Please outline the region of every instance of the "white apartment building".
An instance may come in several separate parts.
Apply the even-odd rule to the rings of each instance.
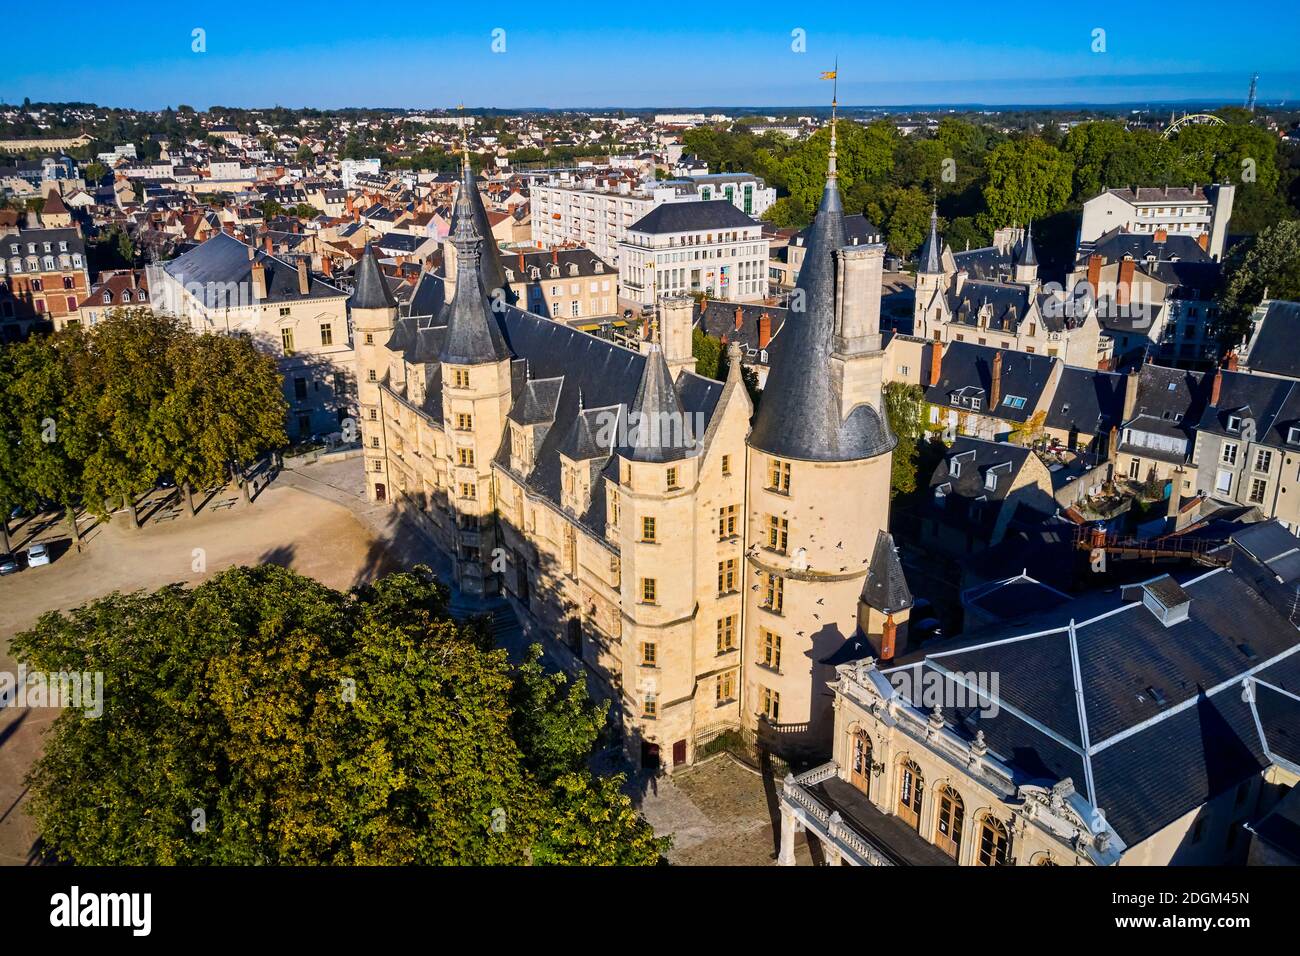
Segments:
[[[1084,203],[1079,236],[1080,245],[1090,244],[1116,229],[1130,233],[1153,234],[1163,229],[1169,236],[1190,236],[1215,260],[1221,260],[1236,189],[1228,184],[1201,187],[1146,187],[1109,189]]]
[[[725,200],[694,201],[660,204],[629,228],[626,239],[619,244],[619,291],[622,298],[650,306],[661,296],[702,292],[712,299],[742,302],[759,300],[767,296],[767,265],[769,241],[762,235],[762,225]]]
[[[583,245],[605,260],[616,264],[620,246],[631,226],[661,204],[724,199],[749,216],[759,216],[775,202],[777,192],[760,178],[749,174],[721,174],[637,185],[626,179],[615,180],[612,186],[594,171],[577,179],[564,172],[550,176],[545,183],[534,182],[531,187],[532,241],[544,247],[571,244]]]

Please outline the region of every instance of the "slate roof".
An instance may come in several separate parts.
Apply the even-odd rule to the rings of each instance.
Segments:
[[[846,244],[843,209],[835,177],[828,177],[796,288],[804,293],[805,311],[789,314],[770,356],[772,366],[750,436],[750,445],[774,455],[809,461],[844,461],[870,458],[891,451],[896,442],[885,421],[868,405],[859,405],[841,422],[839,410],[840,400],[827,372],[832,351],[835,314],[835,252]]]
[[[1290,427],[1300,427],[1300,383],[1289,379],[1222,370],[1207,374],[1205,389],[1209,391],[1215,375],[1222,376],[1218,404],[1205,406],[1196,426],[1197,431],[1210,433],[1229,438],[1241,438],[1243,428],[1229,429],[1229,415],[1240,417],[1244,427],[1246,420],[1254,420],[1255,440],[1261,443],[1276,446],[1289,444],[1288,435]]]
[[[861,599],[870,606],[884,613],[893,613],[912,607],[913,599],[891,534],[881,529],[878,534],[875,546],[861,594]]]
[[[1093,244],[1089,255],[1101,255],[1106,262],[1117,262],[1128,256],[1142,263],[1149,257],[1155,257],[1158,261],[1213,262],[1212,258],[1193,237],[1185,235],[1168,235],[1163,242],[1158,242],[1154,233],[1128,233],[1118,228],[1098,238]]]
[[[937,231],[937,207],[933,206],[930,219],[930,230],[920,252],[918,260],[919,266],[918,271],[930,274],[938,274],[942,272],[942,264],[941,259],[942,247]]]
[[[356,309],[373,309],[396,308],[396,302],[381,269],[373,246],[368,242],[355,269],[354,289],[349,299],[350,307]]]
[[[640,219],[628,227],[629,231],[653,234],[663,234],[749,227],[758,225],[757,221],[741,211],[732,203],[726,200],[691,200],[687,201],[661,203]]]
[[[472,170],[463,163],[459,189],[450,224],[449,234],[454,234],[462,215],[460,199],[467,196],[470,213],[474,223],[476,233],[482,238],[485,246],[480,256],[479,267],[484,289],[504,289],[508,301],[513,302],[513,293],[506,282],[498,245],[493,238],[492,227]]]
[[[847,245],[855,245],[879,243],[883,241],[883,234],[879,227],[866,218],[864,214],[849,214],[843,216],[844,230]],[[788,244],[800,247],[806,247],[810,240],[814,225],[810,225],[797,233]]]
[[[228,304],[229,283],[245,284],[251,288],[251,271],[254,261],[263,265],[268,295],[263,302],[287,302],[310,298],[344,297],[345,292],[314,277],[310,278],[308,294],[304,296],[299,293],[297,266],[257,249],[254,260],[249,259],[249,246],[227,233],[217,232],[209,239],[166,264],[165,271],[192,292],[203,292],[200,297],[207,308],[218,308]]]
[[[1027,421],[1037,407],[1059,359],[1011,350],[1002,350],[965,342],[951,342],[944,349],[939,382],[925,386],[925,399],[931,404],[961,408],[954,400],[954,395],[963,389],[980,390],[983,398],[979,414],[1019,423]],[[1002,354],[1001,397],[997,409],[988,408],[988,397],[991,393],[994,355]],[[921,367],[929,369],[934,343],[925,345]],[[1018,408],[1005,404],[1008,396],[1025,398],[1023,406]]]
[[[1300,632],[1234,561],[1233,569],[1197,570],[1178,574],[1179,585],[1191,599],[1187,620],[1167,627],[1141,603],[1139,589],[1093,594],[1062,604],[1014,626],[998,625],[973,632],[951,646],[903,657],[899,666],[944,672],[996,671],[998,714],[990,718],[962,708],[943,711],[953,730],[969,739],[980,729],[992,753],[1010,766],[1020,782],[1052,783],[1068,775],[1079,792],[1104,811],[1106,820],[1130,847],[1214,797],[1257,774],[1275,760],[1263,740],[1288,748],[1300,723],[1300,699],[1257,691],[1258,702],[1243,700],[1242,681],[1256,668],[1253,678],[1296,695],[1300,687]],[[1254,562],[1239,552],[1239,561]]]
[[[465,176],[456,204],[457,224],[450,237],[457,251],[457,280],[452,300],[443,307],[440,322],[448,327],[440,357],[443,362],[468,365],[496,362],[508,357],[509,351],[494,319],[494,301],[483,281],[483,274],[479,266],[484,234],[478,231],[470,196],[478,194],[466,164]]]
[[[1090,435],[1102,434],[1121,424],[1127,379],[1126,375],[1065,365],[1051,400],[1045,422],[1046,427]]]
[[[709,300],[702,305],[698,300],[693,305],[693,325],[712,337],[740,344],[744,352],[744,361],[749,364],[765,365],[770,363],[771,355],[770,347],[786,320],[787,312],[785,308],[756,304],[741,304],[727,301]],[[759,320],[765,315],[770,319],[768,348],[759,349]],[[741,324],[737,329],[735,319],[738,309],[741,316]]]
[[[1276,300],[1267,303],[1262,320],[1250,345],[1248,364],[1251,369],[1269,374],[1300,378],[1300,302]]]

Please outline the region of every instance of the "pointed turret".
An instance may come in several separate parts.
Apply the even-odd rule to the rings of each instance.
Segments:
[[[478,267],[484,288],[490,292],[500,288],[509,302],[514,303],[513,291],[507,283],[497,244],[492,237],[491,225],[466,153],[463,160],[461,182],[450,225],[450,234],[454,236],[463,219],[468,218],[472,220],[475,231],[485,244],[480,256]],[[467,203],[463,206],[462,199]]]
[[[396,308],[397,304],[380,268],[377,256],[373,247],[367,243],[355,271],[354,291],[349,298],[349,306],[353,309],[379,309]]]
[[[688,418],[683,411],[665,358],[658,346],[654,344],[647,356],[637,394],[629,414],[629,447],[623,452],[632,461],[663,463],[684,459],[694,441]]]
[[[456,202],[456,226],[449,237],[457,253],[457,271],[454,297],[444,308],[443,315],[447,330],[440,358],[442,362],[461,365],[473,365],[500,361],[508,358],[510,353],[493,314],[493,302],[484,287],[480,272],[482,239],[472,214],[470,192],[477,193],[470,181],[469,165],[466,161],[462,188]]]
[[[937,231],[937,204],[932,204],[932,210],[930,220],[930,230],[921,250],[919,260],[919,272],[927,274],[938,274],[942,272],[940,240]]]
[[[841,417],[840,393],[828,372],[835,349],[837,271],[836,252],[848,244],[841,199],[837,184],[835,129],[833,120],[827,179],[821,202],[808,236],[807,249],[782,333],[774,342],[771,369],[750,438],[750,445],[773,455],[813,461],[845,461],[871,457],[891,450],[895,441],[879,415],[869,406],[859,406],[846,418]]]
[[[1037,277],[1038,263],[1032,237],[1032,221],[1027,228],[1025,239],[1020,248],[1015,267],[1015,277],[1017,282],[1033,282]]]

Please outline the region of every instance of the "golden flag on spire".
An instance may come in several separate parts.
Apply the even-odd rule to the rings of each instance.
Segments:
[[[825,71],[821,73],[821,79],[826,80],[833,80],[837,78],[837,70],[830,71]]]

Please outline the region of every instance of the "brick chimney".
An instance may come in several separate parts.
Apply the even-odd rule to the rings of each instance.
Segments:
[[[989,410],[993,411],[998,407],[1001,397],[1001,381],[1003,366],[1003,354],[1000,350],[995,353],[992,364],[992,372]]]
[[[1126,373],[1124,388],[1124,399],[1121,422],[1126,422],[1132,419],[1136,408],[1140,379],[1140,370],[1134,369]]]
[[[1223,377],[1223,373],[1222,369],[1216,369],[1212,382],[1209,404],[1217,407],[1219,403],[1221,393]]]
[[[758,323],[758,340],[757,347],[760,349],[766,349],[771,339],[771,316],[764,312],[760,317]]]
[[[1235,350],[1232,350],[1225,355],[1224,366],[1228,371],[1237,371],[1238,367],[1238,356]]]
[[[1197,236],[1197,243],[1203,251],[1208,251],[1209,235],[1208,233],[1203,232]]]
[[[251,280],[253,296],[255,301],[265,300],[267,291],[265,272],[263,264],[259,262],[255,262],[251,269]]]
[[[882,627],[880,657],[881,661],[886,662],[890,661],[894,658],[897,633],[897,625],[891,612],[889,613]]]
[[[1104,261],[1104,257],[1099,254],[1093,254],[1089,256],[1087,272],[1087,281],[1090,287],[1091,297],[1094,302],[1099,298],[1099,292],[1101,281],[1101,271]]]
[[[1159,244],[1162,244],[1166,242],[1168,238],[1168,234],[1166,228],[1158,228],[1154,235],[1154,241]]]
[[[558,248],[552,248],[552,263],[558,266],[559,262],[558,253]]]
[[[737,305],[734,314],[734,327],[737,332],[742,328],[743,322],[743,311],[741,306]]]
[[[931,343],[931,358],[928,385],[933,386],[938,385],[941,379],[941,374],[943,350],[943,344],[937,339]]]
[[[275,253],[273,238],[269,233],[263,236],[263,243],[264,249],[267,254],[273,254]]]
[[[310,281],[307,261],[305,257],[297,259],[297,268],[298,290],[300,295],[307,295],[310,289]]]
[[[1116,301],[1119,306],[1124,307],[1129,305],[1131,298],[1131,289],[1135,268],[1135,261],[1131,259],[1125,259],[1119,265],[1119,275],[1116,292]]]
[[[1119,433],[1118,426],[1112,425],[1109,432],[1108,449],[1108,458],[1112,463],[1116,462],[1118,453]]]
[[[526,261],[524,253],[521,251],[518,255],[518,263],[519,275],[521,280],[525,279],[527,274],[526,269]]]
[[[321,272],[325,278],[332,278],[333,270],[332,259],[327,255],[321,255]]]

